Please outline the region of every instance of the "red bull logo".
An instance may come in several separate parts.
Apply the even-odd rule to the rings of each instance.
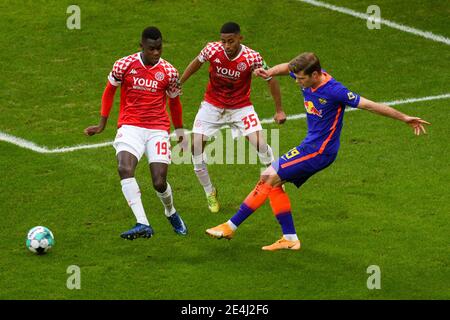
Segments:
[[[318,110],[311,101],[304,101],[304,105],[307,113],[315,115],[319,117],[322,117],[322,110]]]

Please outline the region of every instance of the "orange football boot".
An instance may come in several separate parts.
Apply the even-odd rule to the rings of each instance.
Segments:
[[[234,236],[234,232],[228,224],[229,223],[223,223],[213,228],[207,229],[206,232],[210,237],[221,239],[221,238],[230,239]]]
[[[270,251],[274,251],[283,249],[294,250],[298,250],[301,248],[301,244],[299,240],[294,241],[290,241],[284,238],[284,235],[281,239],[270,245],[262,247],[262,250]]]

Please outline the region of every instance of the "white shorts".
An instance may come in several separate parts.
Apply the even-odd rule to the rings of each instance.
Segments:
[[[254,132],[263,130],[259,119],[252,105],[237,109],[229,109],[219,108],[203,100],[195,119],[192,132],[210,137],[214,136],[224,125],[230,126],[232,130],[232,137],[236,138],[242,135],[246,136]]]
[[[168,132],[163,130],[158,130],[148,129],[130,125],[123,125],[118,130],[113,145],[116,151],[116,155],[122,151],[126,151],[134,155],[139,161],[144,153],[148,159],[148,163],[156,162],[170,164],[171,162],[170,138]]]

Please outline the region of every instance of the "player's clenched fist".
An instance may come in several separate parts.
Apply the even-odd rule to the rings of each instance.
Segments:
[[[94,126],[87,127],[84,131],[85,135],[90,136],[101,133],[104,129],[104,128],[98,125]]]
[[[107,117],[103,116],[100,118],[100,122],[98,125],[90,126],[85,129],[84,130],[84,134],[88,136],[90,136],[101,133],[104,129],[106,126],[107,121]]]
[[[264,78],[266,78],[270,77],[270,73],[269,75],[268,71],[263,68],[259,68],[254,70],[254,75],[257,76]]]
[[[277,112],[274,117],[274,121],[278,124],[282,124],[286,121],[287,117],[286,119],[286,115],[282,110],[281,112]]]

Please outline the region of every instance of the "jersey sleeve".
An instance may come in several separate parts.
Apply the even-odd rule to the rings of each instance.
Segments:
[[[124,72],[122,66],[122,65],[119,60],[114,63],[112,70],[109,74],[108,77],[109,82],[114,86],[120,86],[122,82]]]
[[[265,62],[259,52],[254,51],[250,53],[248,57],[249,61],[252,71],[256,69],[264,67],[265,63]]]
[[[130,57],[127,57],[120,59],[115,62],[111,71],[109,75],[108,74],[108,79],[111,84],[115,86],[117,86],[121,85],[123,78],[124,74],[131,62],[131,61]]]
[[[248,57],[250,66],[252,71],[253,71],[259,68],[263,68],[263,69],[267,70],[270,68],[262,57],[259,52],[254,51],[250,53]],[[272,77],[268,77],[263,79],[267,81],[272,79]]]
[[[168,86],[166,92],[169,97],[170,98],[174,98],[180,95],[181,95],[181,89],[179,77],[179,72],[172,65],[165,69],[169,77],[169,81]]]
[[[353,108],[357,108],[358,105],[360,100],[360,96],[357,94],[349,90],[346,87],[342,86],[336,90],[335,93],[335,97],[337,101],[345,105],[347,105]]]
[[[218,51],[220,47],[220,43],[214,42],[210,42],[212,43],[208,43],[201,51],[197,58],[202,63],[203,63],[210,60],[213,55]]]

